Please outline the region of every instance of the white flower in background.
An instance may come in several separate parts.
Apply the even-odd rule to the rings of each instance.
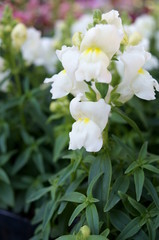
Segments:
[[[5,61],[1,56],[0,59],[0,91],[2,91],[6,92],[7,90],[7,88],[9,84],[9,82],[7,78],[9,76],[10,72],[10,70],[5,70]]]
[[[148,71],[152,71],[151,70],[159,68],[159,62],[158,58],[152,55],[151,54],[151,58],[145,63],[144,68],[145,69]]]
[[[56,55],[55,52],[53,39],[48,37],[42,37],[41,40],[41,50],[38,52],[40,53],[37,59],[36,60],[36,64],[39,65],[44,66],[47,70],[50,73],[54,73],[55,71],[55,66],[57,62],[57,60],[58,60]]]
[[[155,19],[151,16],[147,14],[144,14],[140,16],[136,18],[136,19],[133,25],[134,25],[137,30],[141,35],[144,38],[149,38],[147,39],[151,38],[154,33],[156,26]]]
[[[110,105],[106,104],[104,100],[102,99],[101,99],[97,102],[80,102],[81,98],[80,94],[70,102],[70,110],[72,117],[77,121],[72,125],[72,130],[69,135],[70,137],[69,149],[75,150],[76,149],[80,149],[83,147],[89,152],[95,152],[99,151],[102,147],[103,143],[102,134],[102,132],[106,126],[111,108]]]
[[[159,90],[159,86],[156,80],[152,78],[152,76],[145,70],[143,68],[145,64],[150,58],[151,57],[150,53],[146,52],[143,47],[139,46],[133,46],[135,47],[130,47],[119,57],[119,61],[117,63],[117,68],[121,77],[121,82],[118,86],[116,91],[120,94],[120,96],[118,100],[123,103],[127,101],[133,97],[133,95],[135,95],[140,98],[143,99],[147,100],[151,100],[155,99],[155,88],[158,92]]]
[[[24,43],[21,48],[22,54],[22,55],[24,59],[27,63],[28,64],[33,64],[38,65],[38,59],[41,49],[41,35],[40,31],[39,31],[34,28],[28,28],[27,31],[27,38],[25,42]]]
[[[11,37],[13,46],[17,49],[21,49],[20,48],[25,41],[27,37],[27,29],[25,25],[21,23],[18,23],[13,29],[11,33]]]
[[[159,32],[158,30],[155,34],[155,46],[158,51],[159,51]]]
[[[92,20],[92,15],[88,14],[85,14],[83,15],[72,25],[71,30],[71,34],[73,37],[73,34],[77,32],[81,32],[81,33],[85,34],[87,30],[88,24],[91,23],[93,19]]]

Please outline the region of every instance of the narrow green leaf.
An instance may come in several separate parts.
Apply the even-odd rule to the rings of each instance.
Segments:
[[[75,219],[80,213],[81,211],[82,213],[83,209],[85,209],[87,207],[87,203],[85,202],[81,204],[76,207],[71,216],[69,220],[68,226],[70,226]]]
[[[136,169],[137,167],[138,169],[138,164],[135,160],[134,163],[133,161],[127,169],[126,168],[125,174],[127,174]]]
[[[105,206],[104,211],[106,212],[113,208],[118,202],[119,202],[120,198],[118,194],[118,191],[120,191],[124,193],[126,192],[129,186],[129,178],[125,176],[121,176],[119,177],[118,177],[112,187],[112,190],[111,190],[109,199]]]
[[[139,201],[141,197],[143,187],[144,183],[145,176],[144,175],[144,171],[140,168],[138,168],[134,173],[134,181],[135,185],[136,197],[137,201]]]
[[[101,234],[102,236],[107,237],[109,235],[110,231],[108,228],[104,230]]]
[[[133,198],[129,197],[128,196],[128,200],[133,207],[141,214],[144,214],[146,212],[146,208],[141,204],[135,201]]]
[[[78,192],[70,192],[72,193],[68,193],[61,198],[60,201],[65,201],[72,202],[81,203],[85,201],[86,200],[86,196],[85,195]]]
[[[32,156],[36,167],[38,171],[42,174],[45,172],[44,164],[43,159],[43,157],[41,153],[40,154],[40,149],[38,152],[38,148],[33,154],[33,156]]]
[[[149,240],[155,240],[156,238],[156,230],[154,226],[154,224],[151,219],[148,219],[147,224],[148,234],[149,236]]]
[[[16,152],[16,150],[12,150],[14,151],[7,152],[9,153],[1,154],[0,159],[0,166],[1,166],[5,165]]]
[[[123,212],[120,210],[111,210],[110,213],[110,219],[111,223],[117,230],[122,231],[125,227],[130,221],[131,220],[129,216],[124,212]]]
[[[18,158],[17,158],[12,170],[12,174],[16,174],[19,170],[25,166],[29,160],[29,158],[31,154],[32,150],[31,148],[27,148],[22,154],[20,154]]]
[[[147,154],[148,141],[147,143],[146,141],[142,146],[138,156],[139,161],[140,160],[144,160]]]
[[[87,192],[87,196],[92,196],[92,194],[93,188],[95,184],[101,176],[103,173],[104,172],[101,172],[99,173],[93,178],[88,187]]]
[[[152,172],[159,174],[159,169],[155,167],[154,166],[149,164],[146,164],[142,166],[144,168]]]
[[[145,181],[144,187],[145,185],[145,187],[148,191],[155,203],[157,208],[159,209],[159,200],[158,195],[155,188],[149,179],[146,178]]]
[[[97,89],[100,93],[102,98],[105,98],[108,91],[108,87],[109,85],[107,83],[95,82],[95,85]]]
[[[43,232],[46,228],[54,213],[54,212],[56,209],[58,205],[58,204],[57,202],[53,202],[52,200],[48,202],[46,207],[44,215],[42,227],[43,229]]]
[[[89,91],[90,92],[85,92],[85,96],[86,96],[88,100],[93,101],[97,101],[96,92],[91,88],[92,87],[88,85]]]
[[[0,180],[1,180],[6,183],[9,184],[10,184],[10,181],[8,176],[5,171],[1,168],[0,169]]]
[[[124,240],[130,238],[136,234],[141,228],[140,223],[140,217],[135,217],[137,218],[132,219],[126,226],[119,235],[116,240]]]
[[[76,240],[76,236],[70,235],[64,235],[66,236],[62,236],[56,239],[57,240]]]
[[[90,227],[92,235],[93,234],[99,234],[99,218],[97,210],[95,204],[91,204],[87,206],[86,211],[86,219],[89,227]]]
[[[38,190],[34,192],[29,196],[28,195],[27,203],[37,200],[47,193],[47,192],[51,191],[51,188],[53,187],[46,187],[48,188],[43,188]]]
[[[113,110],[114,111],[120,115],[133,129],[137,132],[142,141],[144,141],[142,134],[139,128],[135,122],[131,119],[122,111],[118,108],[114,107]]]
[[[56,162],[57,162],[57,161],[61,155],[61,153],[64,149],[66,146],[68,142],[68,135],[65,133],[64,133],[60,135],[56,138],[54,146],[54,148],[53,161]]]
[[[155,220],[155,221],[154,225],[155,229],[159,228],[159,215],[158,215]]]
[[[11,185],[8,184],[3,182],[0,182],[0,200],[5,204],[8,206],[13,207],[14,205],[14,193],[12,188]]]

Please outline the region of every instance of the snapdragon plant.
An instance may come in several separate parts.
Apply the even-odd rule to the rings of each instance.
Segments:
[[[62,132],[55,150],[55,157],[60,151],[60,146],[63,142],[64,131],[69,135],[68,151],[55,160],[60,163],[66,162],[66,166],[49,178],[50,185],[32,193],[28,198],[28,203],[41,200],[40,204],[33,219],[33,223],[38,225],[32,240],[46,239],[75,240],[79,239],[92,240],[115,239],[119,240],[130,239],[150,239],[157,240],[159,236],[158,226],[159,218],[158,176],[159,172],[158,166],[159,156],[149,150],[148,145],[148,139],[152,144],[149,120],[146,115],[151,107],[145,100],[155,100],[155,95],[159,88],[157,80],[153,78],[147,70],[146,64],[150,63],[151,55],[145,45],[145,39],[150,42],[152,36],[145,36],[140,24],[135,22],[132,27],[123,25],[118,12],[114,10],[104,14],[97,10],[93,16],[93,22],[89,24],[85,33],[75,33],[72,39],[73,47],[63,46],[61,50],[55,51],[64,69],[50,78],[45,78],[45,83],[51,83],[52,104],[54,115],[50,116],[50,121],[61,116],[60,108],[66,116],[64,123],[57,129]],[[62,102],[69,105],[70,114],[63,109]],[[66,160],[70,160],[68,165]]]

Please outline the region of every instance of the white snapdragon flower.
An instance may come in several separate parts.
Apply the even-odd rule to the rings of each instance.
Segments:
[[[80,94],[70,102],[70,110],[72,117],[77,121],[72,125],[72,130],[69,135],[70,137],[69,149],[75,150],[76,149],[80,149],[83,147],[89,152],[95,152],[99,151],[102,147],[103,143],[102,134],[102,132],[106,126],[111,108],[110,105],[106,104],[104,100],[102,99],[101,99],[97,102],[80,102],[81,98]]]
[[[84,93],[88,91],[88,87],[86,83],[84,82],[77,82],[75,78],[75,72],[77,68],[80,54],[77,47],[72,46],[74,47],[69,47],[63,46],[61,50],[57,50],[56,53],[64,68],[60,73],[56,74],[50,78],[46,78],[44,82],[45,83],[52,83],[50,92],[52,93],[52,98],[54,99],[63,97],[69,94],[70,93],[74,95],[75,96],[79,93]]]
[[[135,47],[130,47],[119,57],[119,61],[117,62],[117,66],[119,73],[121,76],[121,82],[118,86],[116,91],[120,94],[119,101],[123,103],[127,101],[133,97],[133,95],[135,95],[140,98],[143,99],[147,100],[151,100],[155,99],[155,88],[158,92],[159,90],[159,86],[156,80],[152,78],[152,76],[145,70],[143,68],[146,62],[150,59],[151,55],[147,52],[145,51],[143,47],[139,46],[133,46]]]
[[[77,80],[77,81],[81,81],[85,80],[90,82],[92,78],[99,82],[101,82],[110,83],[111,79],[111,75],[107,68],[109,66],[112,56],[118,51],[120,47],[120,43],[123,37],[123,35],[116,27],[116,26],[108,24],[107,25],[101,24],[99,24],[94,27],[88,30],[83,38],[81,43],[80,50],[81,54],[79,60],[79,65],[75,75]]]
[[[44,66],[47,70],[50,73],[54,73],[55,71],[55,66],[57,62],[57,60],[58,60],[56,55],[55,52],[53,39],[48,37],[42,37],[40,41],[41,41],[41,50],[39,51],[39,55],[37,59],[36,60],[36,64],[40,66]]]
[[[41,40],[41,35],[40,31],[39,31],[34,28],[28,28],[27,31],[27,38],[26,40],[21,47],[22,55],[24,59],[25,61],[26,59],[27,64],[34,64],[39,65],[38,60],[41,49],[41,43],[40,38]]]
[[[155,19],[151,16],[147,14],[144,14],[140,16],[136,18],[136,19],[133,25],[134,25],[137,30],[142,36],[144,38],[149,38],[147,39],[151,38],[155,30],[156,26]]]

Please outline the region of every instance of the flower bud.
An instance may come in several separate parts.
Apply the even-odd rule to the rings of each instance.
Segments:
[[[90,230],[88,226],[86,225],[84,225],[84,226],[80,228],[80,231],[83,237],[83,239],[87,239],[87,236],[88,238],[90,234]]]
[[[11,37],[13,45],[16,49],[20,49],[20,48],[25,41],[27,37],[27,30],[25,25],[21,23],[20,23],[16,25],[13,29],[11,33]]]
[[[83,36],[84,35],[80,32],[77,32],[73,35],[72,40],[73,45],[78,47],[79,49],[81,44],[81,43]]]
[[[129,41],[129,45],[133,45],[134,46],[138,44],[142,39],[142,36],[137,32],[135,32],[130,36]]]
[[[128,37],[126,33],[127,32],[124,32],[124,36],[122,40],[121,44],[128,45],[128,44],[129,40],[128,42]]]

